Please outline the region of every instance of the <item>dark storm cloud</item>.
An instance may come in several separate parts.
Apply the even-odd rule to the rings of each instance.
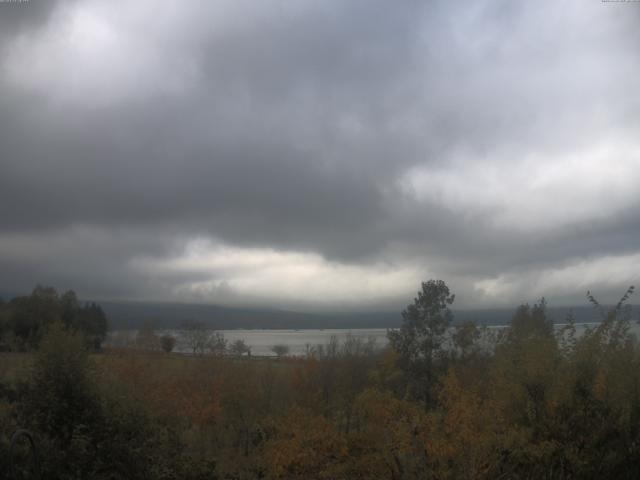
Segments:
[[[310,12],[288,23],[272,16],[261,29],[237,29],[221,39],[213,33],[196,57],[202,75],[187,96],[170,99],[153,97],[132,105],[109,105],[97,111],[49,106],[44,98],[6,99],[3,111],[8,112],[1,139],[11,160],[2,181],[4,204],[5,228],[55,227],[84,222],[111,223],[164,222],[179,219],[234,242],[271,243],[354,255],[378,246],[376,223],[384,196],[379,187],[392,180],[408,155],[402,141],[385,131],[387,119],[382,92],[392,92],[405,63],[415,10],[400,11],[395,15],[386,15],[380,5],[363,4],[327,12]],[[353,116],[366,141],[355,139],[335,125],[343,117]],[[353,229],[354,240],[343,234],[347,228]]]
[[[558,194],[563,181],[572,193],[571,175],[554,169],[568,157],[621,141],[628,149],[614,154],[619,173],[599,170],[594,159],[587,166],[605,182],[574,192],[579,202],[602,198],[600,188],[618,187],[614,176],[627,174],[639,159],[633,132],[640,130],[640,98],[637,88],[640,9],[615,10],[599,4],[539,2],[518,5],[491,0],[470,5],[448,2],[313,2],[281,3],[195,2],[177,7],[170,2],[112,3],[93,1],[0,5],[0,36],[4,43],[0,104],[0,241],[16,243],[0,251],[0,287],[39,281],[84,285],[93,296],[155,298],[177,286],[207,280],[203,272],[176,271],[150,276],[134,269],[136,258],[163,259],[178,257],[191,238],[208,238],[239,248],[262,248],[322,255],[327,261],[369,268],[382,262],[414,266],[427,274],[449,275],[470,291],[480,280],[608,255],[634,255],[638,230],[634,189],[622,184],[623,197],[601,216],[580,212],[572,222],[571,195]],[[555,182],[546,190],[523,191],[516,186],[537,185],[547,169]],[[556,196],[561,216],[549,215],[539,195]],[[28,253],[46,247],[52,238],[67,242],[49,250],[56,260]],[[537,178],[526,179],[530,165],[542,165]],[[484,170],[511,189],[485,182]],[[510,204],[522,195],[522,216]],[[441,173],[450,184],[434,184],[433,175]],[[212,279],[221,283],[231,274],[224,272]],[[576,184],[590,180],[578,170]],[[459,188],[464,201],[449,198]]]

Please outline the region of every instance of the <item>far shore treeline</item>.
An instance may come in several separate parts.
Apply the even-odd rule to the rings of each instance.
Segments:
[[[387,332],[389,343],[383,350],[362,338],[347,336],[341,343],[335,336],[327,344],[311,346],[303,356],[291,357],[285,345],[274,345],[275,358],[252,358],[241,341],[231,345],[201,322],[186,323],[184,333],[193,355],[172,354],[175,338],[156,335],[151,325],[138,331],[135,342],[121,347],[98,348],[107,330],[106,316],[99,305],[79,302],[73,292],[59,294],[52,288],[36,287],[31,295],[0,303],[0,343],[12,351],[0,352],[0,475],[3,479],[13,460],[20,478],[35,478],[27,447],[19,445],[10,460],[10,437],[17,429],[28,429],[36,441],[43,478],[74,480],[174,480],[296,480],[549,479],[635,479],[640,477],[640,343],[630,327],[634,320],[630,301],[635,289],[630,287],[615,306],[604,306],[589,292],[586,301],[599,322],[578,328],[574,317],[567,316],[562,326],[554,325],[544,299],[516,307],[506,328],[487,328],[454,318],[455,296],[443,280],[428,280],[402,312],[400,327]]]
[[[60,294],[52,287],[36,286],[30,295],[16,297],[7,302],[0,299],[0,350],[21,351],[33,349],[38,345],[43,332],[47,326],[59,322],[67,329],[81,333],[91,348],[99,349],[106,336],[108,329],[107,318],[102,308],[94,302],[80,303],[74,291],[70,290]]]
[[[140,330],[150,321],[155,329],[179,329],[187,322],[199,322],[214,330],[249,329],[345,329],[396,328],[400,327],[402,320],[400,313],[401,308],[358,312],[313,313],[263,308],[245,308],[203,304],[149,302],[79,301],[84,305],[98,304],[107,318],[110,330]],[[455,325],[471,321],[478,325],[508,325],[513,315],[513,308],[453,309]],[[548,306],[549,317],[562,324],[570,313],[577,323],[587,323],[599,320],[592,307],[585,305],[573,306]],[[0,296],[0,304],[10,298],[29,298],[29,295],[8,295]]]

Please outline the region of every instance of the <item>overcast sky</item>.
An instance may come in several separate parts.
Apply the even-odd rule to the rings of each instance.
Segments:
[[[640,3],[604,3],[599,0],[473,1],[293,0],[289,1],[33,0],[23,3],[0,3],[0,292],[28,292],[37,282],[76,290],[81,297],[106,300],[156,300],[268,306],[295,309],[395,308],[410,302],[423,279],[442,278],[452,287],[459,307],[512,306],[545,295],[552,305],[583,304],[589,289],[605,302],[617,299],[640,275]]]

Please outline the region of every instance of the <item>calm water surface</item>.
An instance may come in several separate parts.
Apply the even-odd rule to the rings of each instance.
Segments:
[[[371,338],[375,339],[376,347],[383,348],[388,342],[386,335],[388,329],[380,328],[374,329],[307,329],[297,330],[249,329],[219,330],[230,343],[239,339],[244,341],[251,349],[252,355],[263,356],[275,356],[271,350],[274,345],[285,345],[289,347],[289,355],[305,355],[309,346],[327,345],[333,335],[342,344],[349,335],[366,340]],[[117,331],[111,333],[107,341],[107,345],[120,346],[136,337],[136,331]],[[158,330],[157,335],[171,334],[178,340],[175,351],[185,353],[190,353],[190,349],[181,339],[181,332],[177,330]],[[594,327],[598,323],[578,323],[576,327],[576,332],[579,336],[585,329]],[[632,322],[630,331],[640,337],[640,327],[636,322]],[[489,330],[500,330],[505,326],[489,326]],[[562,328],[565,324],[555,324],[556,329]]]
[[[328,344],[332,336],[336,336],[340,344],[350,335],[366,340],[373,337],[376,342],[376,346],[382,348],[387,344],[386,329],[328,329],[280,330],[236,329],[234,330],[219,330],[230,343],[239,339],[244,341],[251,349],[252,355],[265,356],[275,356],[271,349],[275,345],[285,345],[289,347],[291,355],[305,355],[308,346],[324,345]],[[116,345],[129,339],[134,339],[137,331],[117,331],[110,335],[107,344]],[[178,339],[175,351],[186,353],[190,353],[190,348],[181,341],[181,332],[177,330],[158,330],[157,335],[171,334]]]

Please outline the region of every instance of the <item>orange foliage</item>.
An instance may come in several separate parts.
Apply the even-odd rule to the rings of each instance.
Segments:
[[[298,408],[294,408],[276,423],[273,439],[265,445],[264,456],[268,478],[275,479],[327,479],[344,478],[344,465],[348,452],[346,441],[334,427],[323,417]]]
[[[428,423],[430,427],[426,432],[424,440],[430,462],[436,470],[442,472],[446,478],[484,478],[495,463],[497,439],[501,431],[502,423],[499,410],[488,399],[484,399],[471,388],[462,385],[452,370],[443,378],[440,399],[443,409],[429,413]]]

